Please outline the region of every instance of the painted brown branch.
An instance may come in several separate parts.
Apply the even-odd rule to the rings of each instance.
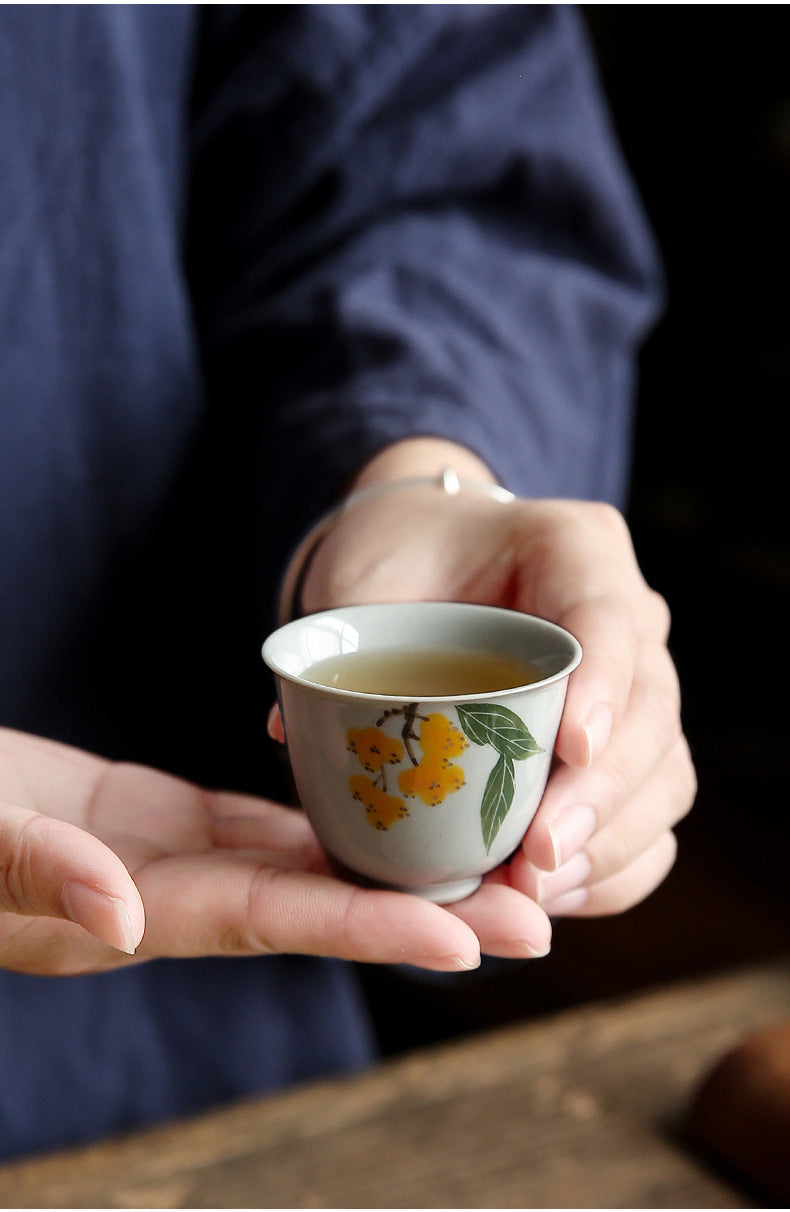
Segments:
[[[405,721],[401,733],[405,749],[413,765],[418,767],[419,763],[411,746],[411,741],[419,741],[419,736],[414,730],[414,723],[416,719],[426,720],[427,717],[419,714],[418,709],[419,704],[415,702],[399,708],[390,709],[384,712],[375,725],[380,728],[387,719],[397,716],[402,715]]]

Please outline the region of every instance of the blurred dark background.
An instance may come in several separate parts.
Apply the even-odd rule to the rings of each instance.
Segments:
[[[783,6],[583,5],[615,126],[663,253],[669,289],[667,311],[642,352],[630,521],[645,577],[669,600],[673,615],[672,645],[683,685],[685,727],[698,765],[699,793],[694,811],[678,828],[679,857],[667,881],[644,903],[618,918],[556,922],[552,955],[532,964],[503,964],[487,975],[440,983],[373,968],[360,970],[385,1051],[391,1052],[596,999],[790,952],[790,837],[787,640],[782,631],[790,613],[790,554],[785,497],[789,481],[786,422],[790,389],[790,79]]]

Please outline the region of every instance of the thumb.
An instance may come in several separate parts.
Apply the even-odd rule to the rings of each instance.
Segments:
[[[282,744],[285,743],[285,736],[283,722],[279,706],[276,702],[271,708],[268,716],[267,725],[267,730],[270,738]]]
[[[65,919],[76,923],[102,942],[129,954],[134,953],[142,938],[145,922],[144,908],[138,889],[120,858],[99,839],[71,824],[15,805],[0,803],[0,910],[26,916],[41,916]]]

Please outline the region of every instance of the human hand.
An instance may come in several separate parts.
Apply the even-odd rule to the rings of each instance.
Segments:
[[[571,679],[556,748],[557,760],[540,807],[519,851],[485,881],[508,886],[540,904],[550,916],[610,914],[627,909],[654,890],[672,867],[676,850],[673,828],[691,807],[696,789],[694,771],[681,726],[678,680],[667,646],[670,619],[665,601],[644,583],[623,516],[607,505],[573,501],[517,501],[505,505],[469,491],[450,496],[425,486],[371,497],[341,517],[316,552],[302,588],[305,610],[378,600],[445,599],[500,605],[543,616],[569,629],[582,643],[585,658]],[[427,441],[391,449],[363,477],[362,484],[413,473],[414,459],[431,471],[473,457],[455,447]],[[474,459],[468,471],[477,480],[489,473]]]
[[[100,970],[159,957],[301,953],[373,962],[404,963],[441,971],[461,971],[479,964],[481,941],[494,953],[530,955],[548,946],[550,927],[542,911],[510,888],[494,888],[473,907],[456,913],[402,893],[359,889],[334,877],[303,814],[272,802],[241,795],[211,792],[145,767],[110,763],[85,752],[0,728],[0,966],[29,973],[61,975]],[[500,922],[506,918],[513,922],[500,946]]]

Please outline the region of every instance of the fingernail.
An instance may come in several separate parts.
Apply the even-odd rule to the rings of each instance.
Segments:
[[[505,936],[498,939],[487,937],[485,949],[488,956],[500,959],[534,959],[543,958],[551,952],[551,934],[546,941],[536,941],[534,936],[530,939],[522,937]]]
[[[542,906],[548,917],[567,915],[577,911],[585,906],[589,898],[589,890],[585,888],[578,888],[557,897]]]
[[[460,956],[450,957],[455,967],[459,970],[471,971],[476,969],[480,966],[481,960],[479,956],[473,963]]]
[[[63,908],[69,919],[82,927],[99,940],[119,950],[131,955],[135,953],[137,944],[134,937],[127,908],[121,900],[81,882],[72,880],[64,883],[61,896]]]
[[[549,823],[548,829],[553,848],[555,860],[555,871],[565,863],[585,845],[595,830],[597,822],[596,812],[589,806],[582,804],[567,808],[553,821]]]
[[[543,948],[537,948],[524,941],[522,945],[524,955],[528,958],[538,959],[546,957],[551,952],[551,941]]]
[[[475,960],[470,960],[458,955],[445,956],[417,957],[410,961],[414,965],[435,971],[446,972],[471,971],[479,967],[481,961],[479,955]]]
[[[582,849],[574,855],[554,872],[549,873],[537,871],[537,901],[542,905],[583,886],[589,878],[592,869],[590,859]]]
[[[604,704],[597,704],[589,713],[583,728],[587,741],[588,750],[586,763],[587,767],[603,752],[609,740],[613,727],[613,716],[609,707]]]

